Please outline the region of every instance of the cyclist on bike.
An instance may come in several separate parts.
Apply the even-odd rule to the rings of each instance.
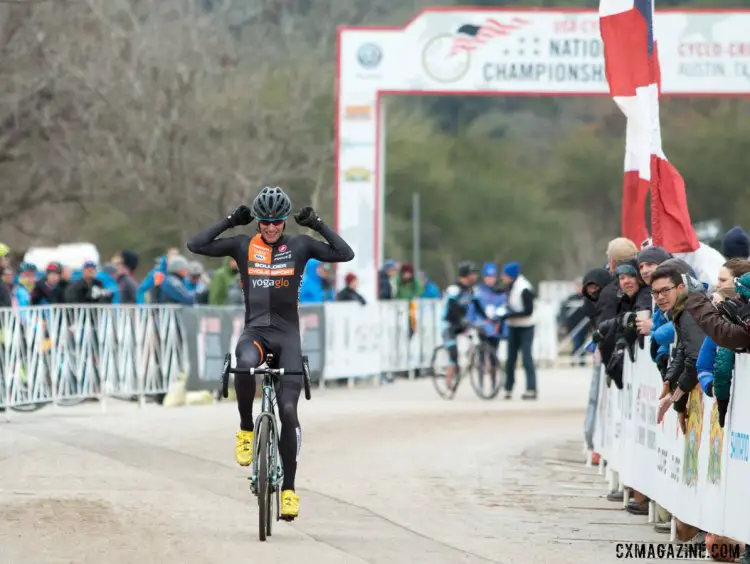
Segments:
[[[507,334],[507,329],[502,322],[497,320],[503,316],[507,299],[504,291],[498,287],[498,268],[494,263],[488,262],[482,268],[482,281],[476,286],[475,291],[479,303],[471,305],[468,317],[471,322],[481,323],[480,339],[488,343],[494,353],[490,358],[494,368],[498,368],[499,364],[497,354],[501,339]],[[484,311],[479,310],[480,304]]]
[[[444,313],[442,317],[444,345],[449,354],[450,361],[446,369],[445,379],[447,388],[452,389],[455,376],[458,369],[458,360],[457,337],[468,329],[470,324],[467,318],[470,308],[474,303],[480,313],[484,311],[474,292],[474,287],[477,282],[479,270],[473,262],[466,261],[459,263],[457,282],[446,289],[446,301]]]
[[[187,244],[189,251],[211,257],[231,257],[238,263],[243,291],[245,307],[245,327],[236,347],[237,368],[243,370],[258,367],[270,352],[274,355],[274,363],[291,372],[302,372],[302,356],[298,309],[298,299],[301,280],[308,258],[326,262],[347,262],[353,259],[354,253],[347,243],[324,223],[312,207],[305,207],[293,216],[298,224],[318,232],[328,242],[321,242],[306,235],[290,236],[283,234],[292,208],[291,200],[280,187],[264,187],[253,201],[252,209],[242,204],[230,215],[193,237]],[[279,452],[282,458],[284,475],[281,497],[282,503],[281,516],[292,520],[299,512],[299,498],[295,492],[296,461],[301,445],[301,430],[297,414],[297,406],[302,385],[302,376],[285,375],[276,389],[281,425]],[[255,377],[238,374],[234,379],[240,417],[240,429],[236,436],[236,461],[241,466],[251,465],[253,456],[253,404],[256,388]],[[259,234],[217,238],[220,234],[231,228],[250,224],[257,217]]]

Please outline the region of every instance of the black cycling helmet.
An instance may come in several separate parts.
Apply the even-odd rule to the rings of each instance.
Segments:
[[[469,276],[470,274],[479,272],[479,268],[474,262],[470,261],[462,261],[458,266],[458,276],[461,277]]]
[[[255,198],[252,205],[252,213],[255,218],[262,220],[281,220],[285,219],[289,216],[292,207],[290,199],[280,187],[264,187]]]

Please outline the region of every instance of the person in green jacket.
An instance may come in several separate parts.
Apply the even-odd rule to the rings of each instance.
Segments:
[[[209,305],[221,306],[227,304],[229,291],[230,287],[238,280],[238,266],[234,258],[226,257],[224,261],[223,266],[215,271],[211,280],[209,288],[209,294],[208,301]]]
[[[402,300],[412,300],[420,297],[424,290],[423,286],[420,280],[415,276],[414,269],[411,263],[405,262],[402,266],[396,280],[395,286],[396,290],[395,299]]]

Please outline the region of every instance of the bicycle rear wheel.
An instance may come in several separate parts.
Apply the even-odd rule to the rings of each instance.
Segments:
[[[259,537],[262,542],[266,540],[267,535],[270,535],[271,491],[269,458],[270,456],[270,424],[266,418],[262,418],[260,424],[258,443],[258,493],[257,495],[259,507]]]
[[[492,348],[483,342],[474,351],[474,357],[470,374],[470,378],[472,386],[475,392],[480,398],[488,400],[493,399],[497,396],[501,389],[504,382],[502,377],[503,373],[499,368],[499,361],[493,361],[492,356],[497,356]]]
[[[443,399],[450,400],[455,396],[460,380],[460,374],[457,369],[451,386],[446,380],[446,369],[450,363],[450,356],[448,350],[443,346],[439,346],[435,348],[431,361],[430,368],[432,375],[433,384],[437,392]]]

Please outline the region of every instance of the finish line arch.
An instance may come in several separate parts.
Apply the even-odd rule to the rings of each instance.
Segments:
[[[385,158],[385,109],[382,96],[389,94],[556,96],[609,96],[597,10],[585,9],[540,9],[458,8],[453,6],[428,8],[402,27],[342,27],[338,29],[335,134],[335,227],[356,252],[355,260],[337,271],[339,285],[349,269],[360,277],[360,291],[367,300],[377,299],[377,272],[383,257]],[[748,96],[750,92],[750,10],[656,10],[655,19],[664,96]]]

